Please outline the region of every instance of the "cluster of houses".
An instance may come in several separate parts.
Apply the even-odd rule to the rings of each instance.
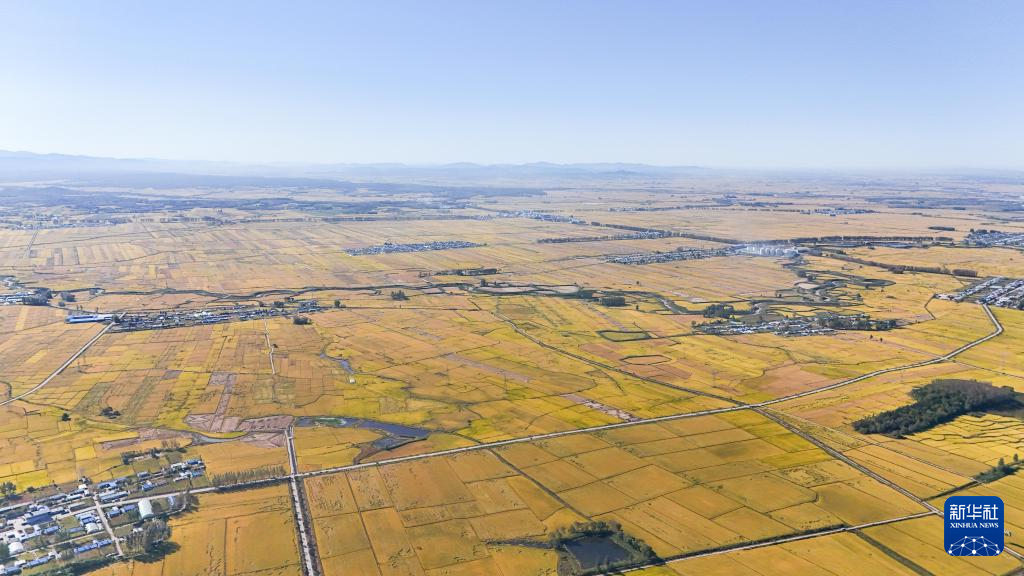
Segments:
[[[1020,309],[1024,303],[1024,279],[1015,279],[999,276],[989,278],[957,292],[936,295],[936,299],[951,300],[957,302],[968,300],[999,307]]]
[[[108,536],[103,515],[110,519],[132,514],[132,520],[144,520],[154,516],[154,507],[150,498],[141,498],[137,502],[117,503],[132,495],[135,490],[146,492],[170,482],[200,477],[205,473],[205,463],[200,459],[190,459],[153,472],[140,472],[134,477],[123,477],[99,483],[91,487],[84,481],[74,490],[37,499],[25,506],[10,510],[4,515],[0,515],[0,542],[6,545],[10,554],[16,560],[9,566],[0,565],[0,576],[14,575],[55,560],[59,555],[53,548],[54,536],[61,542],[74,543],[73,554],[78,555],[111,545],[113,541]],[[173,506],[174,496],[167,496],[169,505]],[[95,539],[84,541],[90,534],[96,534]]]
[[[528,210],[523,211],[509,212],[502,212],[497,217],[516,218],[525,218],[549,222],[555,222],[577,224],[586,224],[586,221],[571,215],[567,216],[558,214]]]
[[[712,249],[680,248],[673,251],[663,252],[635,253],[608,257],[607,261],[611,263],[634,265],[638,265],[702,259],[730,255],[735,253],[735,249]]]
[[[214,308],[197,311],[179,310],[121,314],[117,319],[114,331],[129,331],[161,329],[213,324],[235,321],[242,321],[292,315],[296,313],[309,313],[321,311],[323,309],[315,300],[305,300],[288,307],[267,307],[235,305],[236,306]]]
[[[55,550],[42,547],[36,547],[34,557],[29,558],[26,553],[30,551],[27,546],[32,539],[60,534],[65,540],[72,540],[86,534],[101,532],[104,528],[94,508],[74,515],[78,525],[73,526],[66,522],[62,524],[61,520],[74,513],[74,510],[91,505],[90,501],[84,499],[89,493],[85,486],[80,486],[78,490],[68,494],[60,494],[42,499],[32,503],[19,515],[0,519],[1,524],[0,541],[6,544],[10,555],[16,559],[11,566],[0,566],[0,575],[13,575],[29,569],[44,565],[56,559],[58,555]],[[107,545],[112,542],[108,538]],[[75,554],[79,553],[76,547]]]
[[[965,237],[965,242],[969,245],[973,246],[986,247],[998,246],[1005,247],[1020,247],[1024,246],[1024,233],[1016,232],[1005,232],[994,230],[973,230]]]
[[[799,250],[795,247],[790,245],[772,244],[750,244],[741,246],[740,252],[744,254],[757,256],[774,257],[784,257],[793,258],[799,255]]]
[[[723,335],[737,335],[761,333],[771,333],[782,336],[804,336],[833,334],[834,330],[809,319],[784,319],[772,321],[755,323],[751,324],[737,321],[722,321],[702,324],[697,326],[698,331],[706,334]]]
[[[987,279],[954,293],[937,294],[936,299],[951,300],[957,302],[961,302],[981,292],[989,290],[998,285],[999,281],[1000,282],[1006,279],[1000,276]]]
[[[153,472],[142,471],[137,473],[134,479],[129,477],[119,478],[97,485],[97,490],[101,491],[98,496],[101,502],[105,504],[116,501],[129,495],[125,487],[132,481],[137,482],[142,492],[147,492],[170,482],[198,478],[204,475],[206,468],[203,460],[197,458],[172,464],[169,466]]]
[[[483,246],[480,244],[466,241],[450,240],[448,241],[437,241],[418,243],[399,244],[387,242],[381,245],[370,246],[361,248],[351,248],[346,250],[346,253],[352,256],[429,251],[466,248]]]
[[[0,294],[0,305],[16,305],[23,304],[26,300],[34,297],[35,295],[33,292],[25,291]]]

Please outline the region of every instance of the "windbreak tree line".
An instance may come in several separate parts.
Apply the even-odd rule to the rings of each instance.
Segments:
[[[853,422],[854,429],[864,434],[883,434],[897,438],[910,434],[923,431],[967,413],[989,409],[1018,407],[1017,394],[1011,387],[996,387],[990,383],[973,380],[955,379],[941,379],[914,389],[910,393],[915,403]]]

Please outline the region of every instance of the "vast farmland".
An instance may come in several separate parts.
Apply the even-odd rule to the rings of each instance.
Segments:
[[[889,435],[858,433],[857,422],[913,404],[912,390],[939,380],[978,381],[1024,393],[1024,311],[964,294],[990,277],[1021,278],[1020,249],[967,242],[971,227],[1024,233],[1024,224],[989,204],[966,210],[947,209],[958,181],[932,181],[914,208],[888,206],[876,192],[821,182],[817,194],[804,193],[805,180],[775,181],[770,196],[759,179],[679,176],[650,187],[626,179],[503,193],[480,186],[454,200],[440,193],[309,188],[108,190],[113,206],[134,194],[160,199],[150,210],[125,209],[114,222],[63,197],[13,207],[0,225],[0,448],[0,477],[7,520],[85,485],[89,507],[105,514],[92,549],[71,531],[77,516],[60,511],[53,532],[28,541],[18,560],[50,559],[24,572],[44,574],[55,566],[110,576],[572,575],[633,568],[639,574],[1005,574],[1020,570],[1024,545],[1024,491],[1017,468],[1024,445],[1024,410],[1006,406],[955,415],[923,430]],[[1007,506],[1007,549],[999,558],[949,560],[942,549],[941,512],[946,496],[999,495]],[[615,567],[573,551],[575,541],[598,541],[623,553]],[[998,479],[975,479],[1003,463],[1009,472]]]

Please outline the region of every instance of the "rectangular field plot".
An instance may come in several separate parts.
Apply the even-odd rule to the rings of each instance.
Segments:
[[[286,485],[249,491],[199,496],[199,509],[171,519],[171,541],[181,547],[158,561],[146,563],[135,561],[101,569],[95,573],[104,576],[241,576],[245,575],[266,576],[297,576],[302,573],[290,497]]]
[[[585,518],[616,521],[664,557],[805,531],[882,520],[923,511],[919,505],[823,452],[790,431],[753,412],[740,412],[714,416],[704,416],[531,442],[308,479],[306,483],[325,566],[341,566],[343,558],[370,558],[366,550],[373,550],[381,575],[396,566],[413,571],[479,574],[499,559],[492,554],[495,547],[522,541],[542,543],[551,530]]]
[[[348,574],[346,567],[353,559],[367,574],[407,574],[428,573],[500,574],[499,567],[530,566],[554,569],[555,552],[523,548],[512,543],[518,540],[543,538],[552,528],[583,519],[538,486],[516,474],[515,470],[490,452],[481,451],[308,479],[306,483],[320,553],[326,574]]]

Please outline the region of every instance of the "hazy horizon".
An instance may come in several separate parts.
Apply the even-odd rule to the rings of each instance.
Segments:
[[[617,163],[761,170],[1024,170],[1024,110],[1021,106],[1024,6],[1011,2],[685,2],[527,2],[505,5],[464,2],[382,4],[301,2],[284,9],[270,3],[166,4],[45,1],[0,5],[4,28],[0,47],[10,58],[0,104],[0,149],[89,156],[267,164],[442,164]]]
[[[908,177],[934,175],[1016,175],[1024,173],[1024,167],[1016,168],[961,166],[891,166],[879,167],[863,166],[831,167],[827,166],[803,167],[780,166],[766,167],[734,166],[717,166],[608,161],[553,162],[545,160],[522,162],[496,162],[490,163],[466,161],[436,162],[409,162],[395,161],[361,162],[259,161],[146,157],[115,157],[22,150],[0,149],[0,174],[12,170],[25,170],[24,166],[10,163],[23,158],[31,162],[49,162],[56,174],[80,171],[94,161],[94,167],[85,169],[86,172],[131,172],[133,163],[139,172],[177,172],[199,176],[245,172],[254,176],[264,175],[270,177],[279,175],[279,171],[292,169],[301,175],[307,170],[323,170],[322,176],[330,178],[347,175],[351,171],[376,171],[378,177],[400,176],[403,171],[422,171],[455,174],[461,169],[503,172],[535,168],[540,169],[549,168],[552,174],[561,169],[578,169],[583,173],[597,175],[633,170],[637,176],[700,174],[822,175],[881,176]],[[45,167],[39,166],[36,171],[44,171]],[[75,164],[80,160],[87,164]]]

